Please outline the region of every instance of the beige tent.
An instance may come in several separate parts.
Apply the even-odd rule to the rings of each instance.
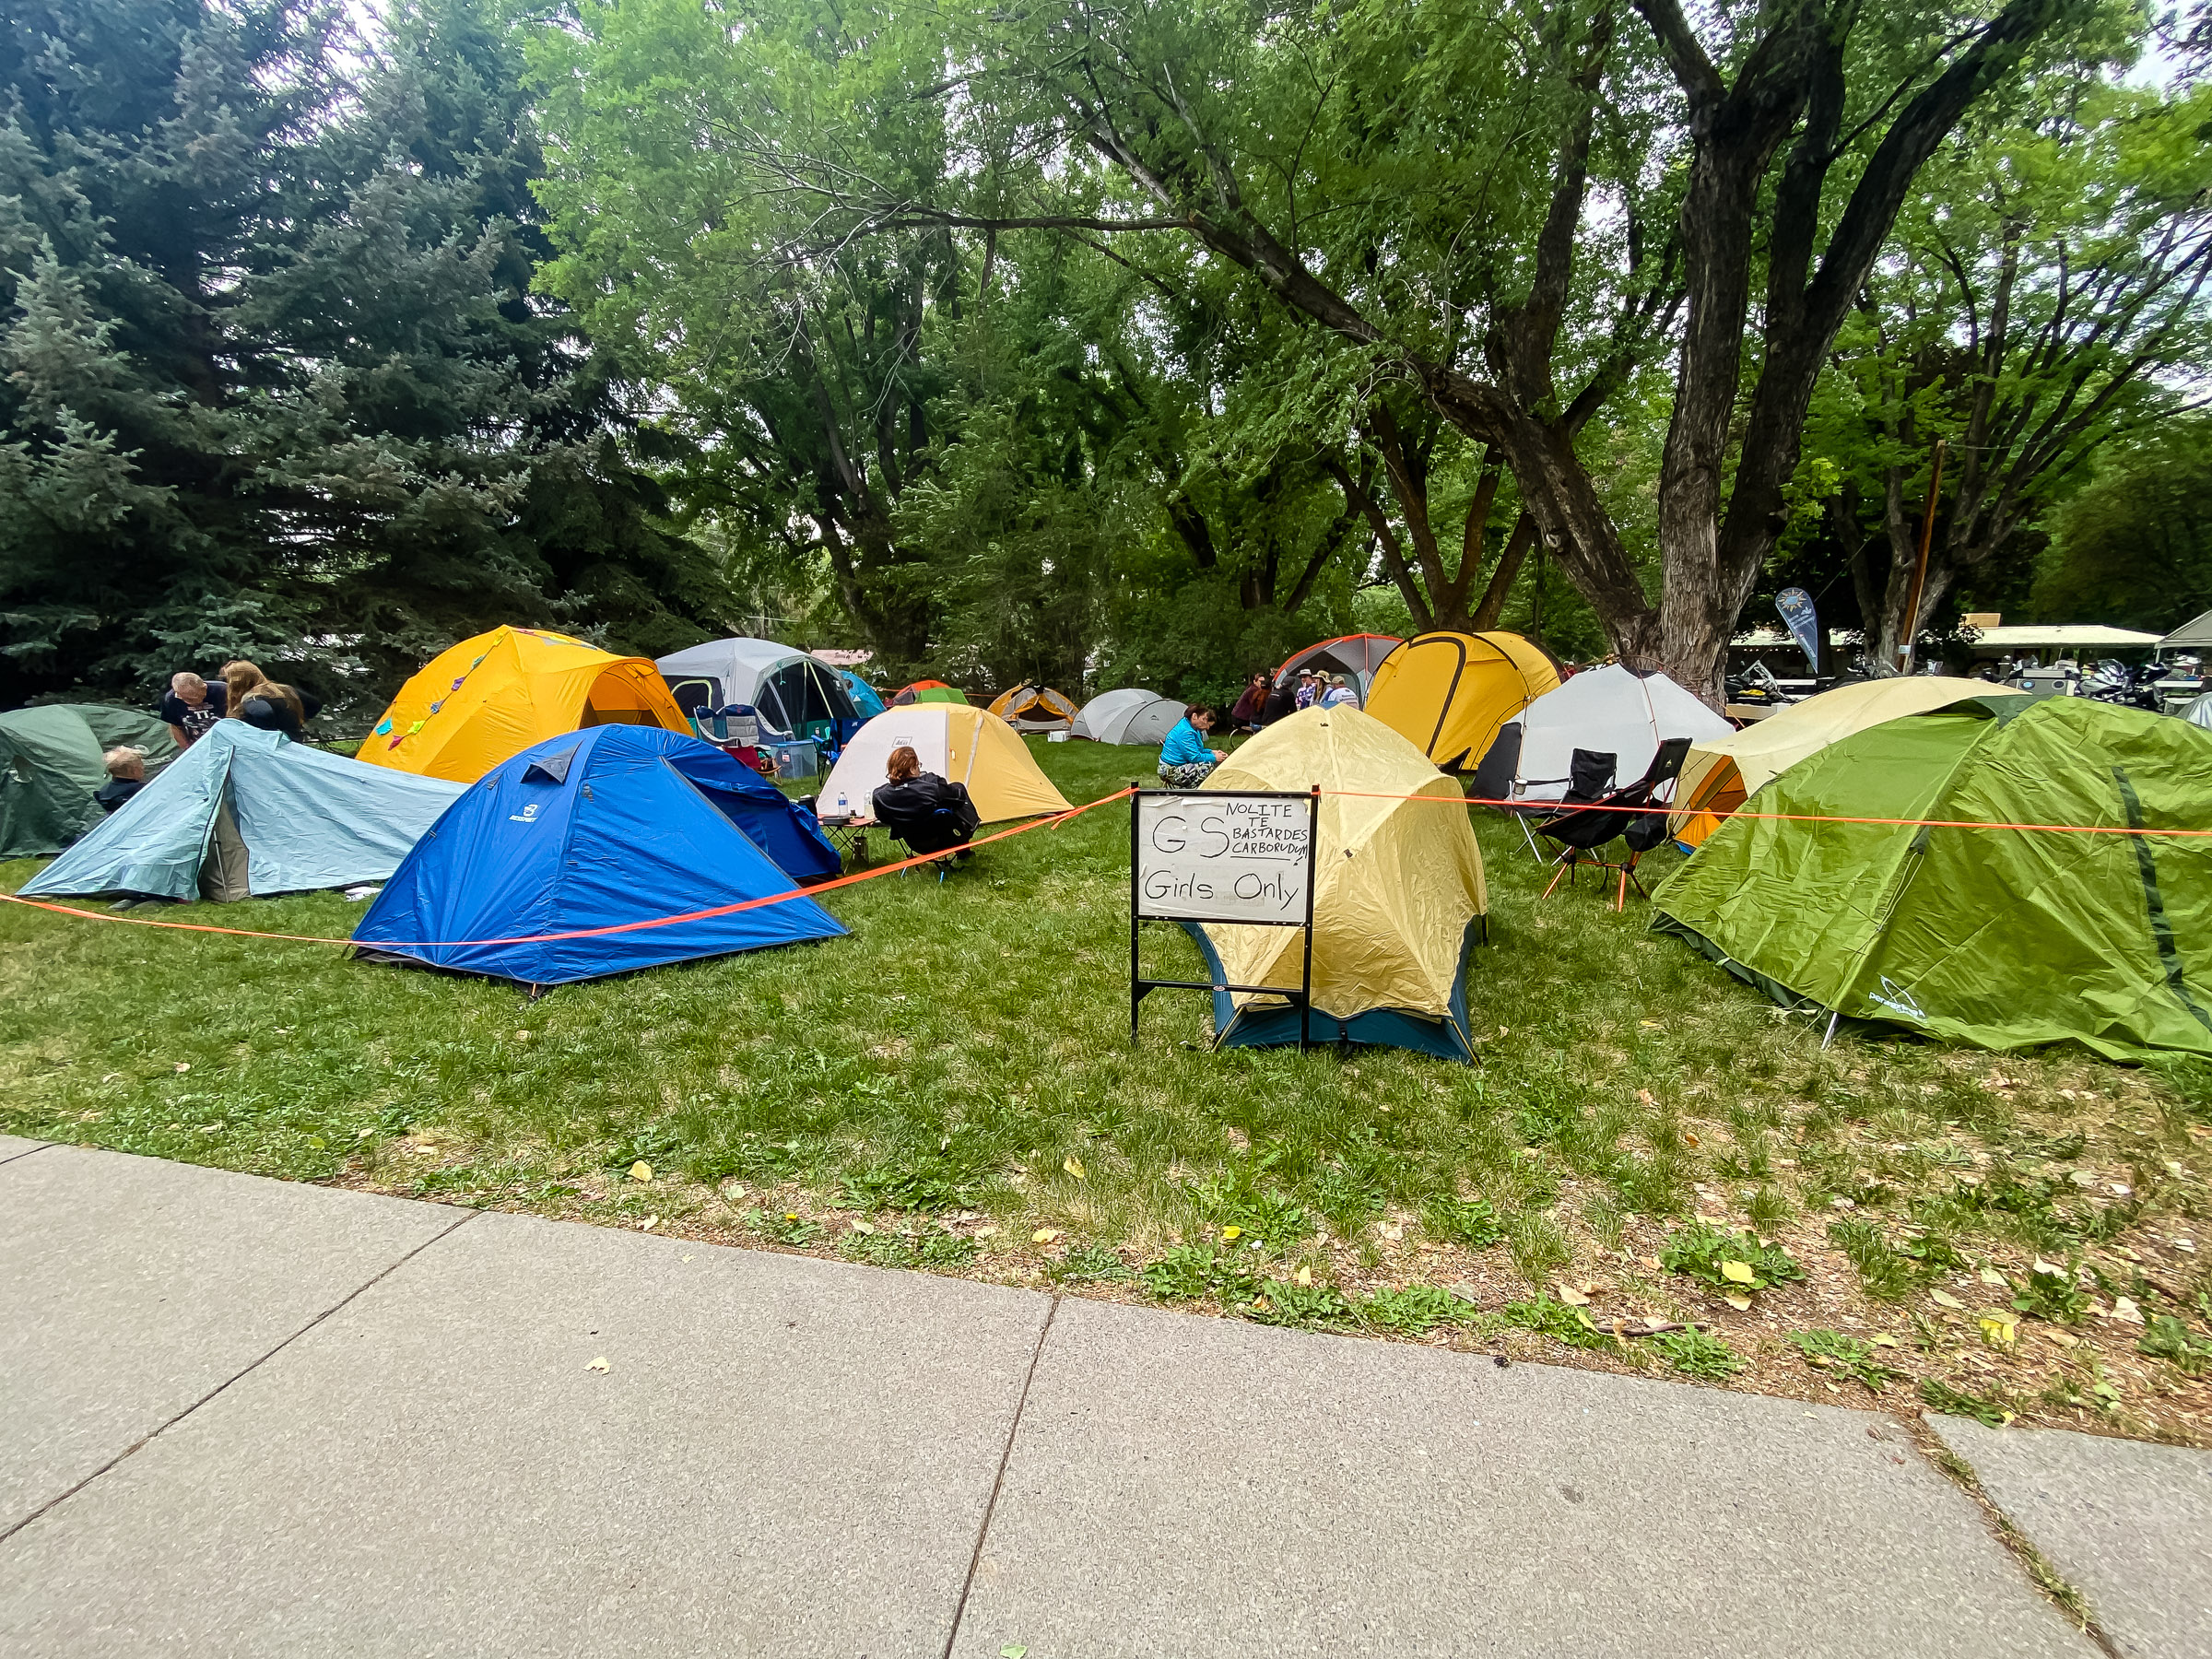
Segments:
[[[1199,791],[1255,790],[1304,793],[1317,784],[1323,789],[1314,905],[1312,1036],[1317,1040],[1385,1043],[1471,1060],[1464,975],[1477,920],[1488,910],[1482,862],[1461,791],[1412,742],[1349,705],[1303,711],[1273,724],[1230,756]],[[1225,983],[1295,986],[1301,981],[1301,930],[1210,924],[1190,927]],[[1230,1046],[1298,1041],[1297,1010],[1265,994],[1222,993],[1215,998],[1218,1040]]]
[[[873,791],[887,781],[888,757],[899,747],[913,747],[924,770],[965,785],[982,822],[988,823],[1068,811],[1072,806],[1039,769],[1024,742],[1005,721],[980,708],[962,703],[920,702],[894,707],[868,721],[845,747],[818,798],[824,816],[869,815]]]
[[[1789,707],[1731,735],[1694,745],[1688,752],[1677,789],[1668,831],[1689,846],[1699,845],[1755,791],[1784,770],[1849,735],[1892,720],[1926,712],[1968,698],[2022,694],[1988,682],[1931,676],[1886,677],[1841,687]]]

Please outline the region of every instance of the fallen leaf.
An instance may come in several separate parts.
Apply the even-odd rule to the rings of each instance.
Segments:
[[[641,1230],[651,1230],[657,1227],[661,1219],[657,1215],[650,1218],[641,1224]]]
[[[1297,1269],[1295,1277],[1296,1283],[1301,1287],[1310,1287],[1312,1283],[1312,1271],[1311,1265],[1302,1265]]]
[[[1232,1225],[1221,1228],[1220,1237],[1223,1241],[1233,1241],[1241,1236],[1242,1230],[1239,1227]]]
[[[1590,1301],[1589,1296],[1571,1286],[1562,1283],[1555,1287],[1559,1300],[1570,1306],[1580,1307],[1587,1306]]]
[[[606,1357],[602,1356],[595,1359],[588,1364],[586,1369],[593,1371],[605,1372],[610,1369],[608,1360]]]
[[[1733,1291],[1724,1294],[1724,1300],[1730,1306],[1739,1312],[1748,1311],[1752,1305],[1749,1297],[1740,1292]]]
[[[2004,1275],[1990,1267],[1985,1266],[1980,1270],[1979,1277],[1982,1283],[1994,1287],[2006,1286],[2008,1282]]]
[[[1026,1645],[1016,1643],[1003,1646],[999,1654],[999,1659],[1026,1659],[1029,1650]]]
[[[1404,1228],[1402,1223],[1382,1223],[1378,1226],[1377,1230],[1380,1236],[1389,1241],[1396,1242],[1403,1240]]]
[[[526,1030],[517,1030],[514,1034],[515,1040],[526,1041],[531,1039],[531,1032]]]
[[[2018,1334],[2018,1317],[1992,1312],[1979,1315],[1978,1324],[1986,1340],[2009,1347],[2016,1344]]]
[[[1757,1282],[1757,1276],[1749,1265],[1739,1261],[1724,1260],[1720,1265],[1721,1274],[1724,1279],[1736,1284],[1753,1287]]]
[[[629,1174],[632,1180],[640,1182],[649,1182],[653,1179],[653,1171],[650,1163],[640,1159],[629,1168]]]
[[[996,1236],[1000,1230],[995,1225],[985,1225],[976,1229],[975,1236],[980,1239]]]
[[[1648,1088],[1639,1088],[1636,1097],[1640,1103],[1647,1107],[1654,1107],[1656,1103],[1654,1096]]]
[[[2047,1327],[2041,1329],[2041,1333],[2047,1340],[2064,1347],[2071,1347],[2078,1345],[2079,1339],[2065,1332]]]
[[[176,1063],[174,1069],[177,1074],[188,1073],[191,1068],[191,1063]]]
[[[2039,1257],[2033,1264],[2033,1272],[2038,1275],[2048,1276],[2065,1276],[2065,1270],[2058,1265]],[[1995,1282],[2001,1283],[2006,1282],[2000,1277]]]
[[[1085,1168],[1081,1160],[1071,1154],[1064,1159],[1063,1170],[1078,1181],[1087,1179]]]
[[[2144,1324],[2144,1317],[2137,1303],[2131,1298],[2124,1296],[2115,1297],[2112,1317],[2124,1322],[2136,1324]]]
[[[850,1223],[851,1231],[865,1235],[872,1235],[876,1230],[873,1225],[864,1220],[855,1219]]]
[[[1938,1306],[1953,1310],[1962,1310],[1965,1305],[1959,1299],[1941,1289],[1935,1289],[1930,1292],[1930,1299]]]
[[[1898,1339],[1887,1334],[1877,1334],[1871,1339],[1873,1344],[1879,1347],[1895,1347],[1900,1346]]]
[[[1040,1244],[1049,1244],[1060,1236],[1059,1230],[1052,1228],[1042,1228],[1034,1231],[1031,1236],[1032,1242]]]
[[[688,1263],[692,1261],[696,1258],[691,1254],[683,1254],[680,1259],[683,1262]]]

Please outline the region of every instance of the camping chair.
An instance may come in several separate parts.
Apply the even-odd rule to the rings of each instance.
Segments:
[[[1500,725],[1498,735],[1481,759],[1468,785],[1468,794],[1476,800],[1488,802],[1522,828],[1528,849],[1539,863],[1548,862],[1547,854],[1537,842],[1531,828],[1531,820],[1553,811],[1552,803],[1496,805],[1515,800],[1524,727],[1516,721]]]
[[[695,728],[705,740],[716,744],[742,763],[765,772],[772,769],[763,767],[759,750],[762,725],[756,710],[749,705],[731,704],[713,712],[703,706],[695,711],[691,717]]]
[[[1650,897],[1634,872],[1641,855],[1665,839],[1667,814],[1663,810],[1632,815],[1621,809],[1653,806],[1661,791],[1669,788],[1680,771],[1691,739],[1672,738],[1663,741],[1644,776],[1624,789],[1607,790],[1614,769],[1614,757],[1576,749],[1571,758],[1572,784],[1559,814],[1537,826],[1537,832],[1560,845],[1559,868],[1545,893],[1547,898],[1564,876],[1571,884],[1578,865],[1585,862],[1620,877],[1614,909],[1624,910],[1627,888],[1633,882],[1641,896]],[[1626,862],[1615,863],[1589,856],[1616,839],[1625,840],[1630,850]]]
[[[936,849],[938,879],[941,883],[958,855],[966,850],[980,822],[963,787],[958,806],[939,806],[919,814],[890,813],[879,817],[877,821],[891,838],[905,843],[915,854],[927,856],[924,849]]]

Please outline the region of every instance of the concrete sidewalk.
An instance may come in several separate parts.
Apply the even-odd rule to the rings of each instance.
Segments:
[[[757,1654],[983,1659],[1025,1647],[1032,1659],[1484,1653],[2093,1655],[2099,1651],[2038,1593],[1979,1508],[1882,1415],[1220,1321],[299,1185],[0,1136],[0,1654]],[[2083,1590],[2124,1653],[2210,1656],[2212,1457],[2051,1433],[1943,1427],[1991,1494]]]

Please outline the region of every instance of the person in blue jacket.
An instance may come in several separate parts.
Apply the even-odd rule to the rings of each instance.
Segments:
[[[1213,722],[1211,711],[1203,705],[1192,704],[1163,741],[1158,772],[1164,784],[1174,789],[1196,788],[1226,757],[1224,751],[1212,749],[1204,743],[1203,735],[1210,732]]]

